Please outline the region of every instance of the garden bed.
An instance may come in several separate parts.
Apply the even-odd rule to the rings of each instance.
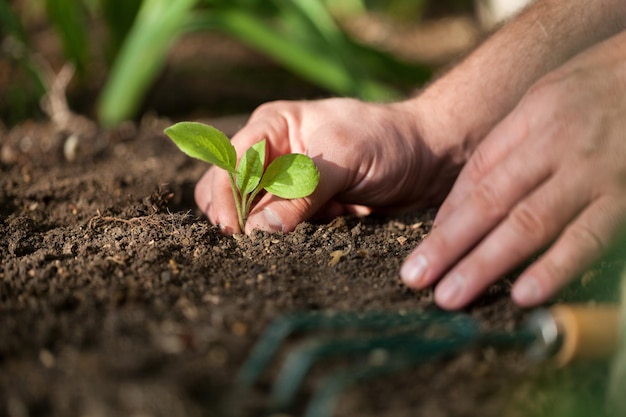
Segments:
[[[183,155],[162,132],[172,121],[149,116],[114,130],[84,129],[62,133],[50,122],[26,121],[0,134],[0,416],[99,416],[263,416],[268,382],[276,372],[275,362],[255,394],[232,401],[233,382],[251,347],[271,320],[294,311],[434,311],[432,291],[412,292],[400,283],[397,272],[404,257],[429,233],[434,211],[412,213],[394,217],[340,218],[327,222],[302,223],[293,233],[224,236],[198,212],[193,201],[193,186],[208,166]],[[527,360],[522,349],[503,350],[484,345],[352,388],[342,396],[336,416],[481,416],[524,415],[518,404],[529,404],[536,410],[555,400],[549,396],[533,396],[529,381],[550,369]],[[192,95],[206,70],[191,60],[164,74],[150,99],[189,115],[196,109],[206,117],[205,105],[221,106],[228,97],[245,97],[248,108],[280,94],[259,79],[249,81],[264,87],[251,92],[245,83],[224,83],[225,71],[209,77],[218,88],[214,98]],[[510,280],[496,284],[466,311],[478,320],[484,330],[513,330],[527,315],[509,300]],[[323,92],[301,84],[254,55],[255,75],[279,74],[282,98],[319,97]],[[245,122],[245,116],[204,119],[231,135]],[[604,367],[589,378],[600,389],[604,380]],[[248,81],[245,65],[237,62],[238,74]]]
[[[430,230],[432,212],[419,212],[400,217],[341,218],[322,224],[304,223],[291,234],[256,233],[250,236],[224,236],[196,211],[192,197],[194,184],[207,166],[183,156],[161,132],[168,121],[147,118],[141,124],[82,138],[74,161],[68,162],[63,150],[68,138],[45,123],[26,123],[3,134],[0,239],[0,403],[7,404],[10,416],[109,416],[130,415],[175,416],[223,415],[223,406],[235,410],[237,405],[224,402],[234,377],[253,344],[269,321],[284,314],[301,310],[433,310],[432,291],[411,292],[400,283],[397,272],[403,258]],[[498,416],[523,377],[534,368],[520,352],[503,352],[488,348],[477,349],[350,390],[341,401],[340,415],[401,415]],[[488,329],[513,329],[524,314],[509,302],[507,281],[492,289],[469,310]],[[241,121],[236,118],[214,123],[231,133]]]

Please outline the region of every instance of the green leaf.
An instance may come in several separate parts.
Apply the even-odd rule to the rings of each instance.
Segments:
[[[265,139],[251,146],[245,153],[239,163],[237,178],[237,186],[242,195],[250,193],[255,190],[258,185],[263,174],[265,159],[266,140]]]
[[[279,197],[288,199],[305,197],[313,193],[319,181],[319,173],[312,159],[307,156],[300,154],[287,154],[276,158],[267,168],[265,173],[262,178],[259,186],[271,193]]]
[[[357,96],[370,100],[387,100],[401,96],[398,92],[374,80],[368,80],[362,81],[346,68],[344,64],[328,53],[330,47],[326,44],[320,44],[318,50],[294,41],[292,36],[274,29],[265,19],[237,8],[232,7],[211,11],[211,13],[197,13],[190,19],[188,28],[192,30],[209,29],[223,31],[239,39],[279,62],[287,68],[305,78],[325,88],[340,94],[350,96]]]
[[[98,101],[98,118],[101,123],[108,126],[113,126],[134,116],[139,107],[146,92],[164,66],[168,51],[183,32],[185,23],[194,13],[193,9],[196,4],[197,0],[143,0],[133,23],[120,47]]]
[[[196,158],[215,165],[233,174],[236,173],[236,164],[237,158],[236,151],[225,134],[216,128],[201,123],[193,122],[181,122],[165,129],[165,132],[185,154],[191,157]]]
[[[98,0],[102,17],[108,30],[109,40],[105,51],[107,54],[106,58],[111,62],[114,60],[132,27],[141,6],[143,0],[126,0],[122,1],[116,0]]]
[[[15,37],[20,41],[25,44],[27,43],[27,36],[19,17],[13,10],[9,1],[7,0],[0,0],[0,36],[3,40],[5,35],[11,35]]]
[[[83,74],[87,65],[89,48],[87,37],[88,31],[85,16],[85,11],[81,2],[77,0],[46,0],[47,15],[58,33],[61,39],[65,55],[74,63],[79,73]]]

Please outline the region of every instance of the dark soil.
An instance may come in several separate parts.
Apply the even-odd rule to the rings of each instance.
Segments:
[[[54,133],[48,124],[25,124],[2,135],[2,170],[0,239],[0,310],[0,399],[12,417],[22,408],[30,415],[153,415],[174,416],[216,414],[222,398],[255,339],[272,318],[297,310],[432,309],[431,292],[413,293],[403,287],[396,276],[401,260],[427,234],[432,215],[423,212],[400,218],[342,218],[323,225],[303,224],[292,234],[225,236],[197,213],[192,200],[193,185],[207,167],[178,153],[161,132],[167,122],[147,119],[141,125],[82,139],[75,162],[66,161],[63,151],[66,135]],[[526,369],[524,361],[489,350],[468,353],[435,367],[407,374],[389,384],[384,394],[371,398],[366,388],[354,390],[342,404],[343,415],[365,415],[394,410],[393,415],[412,414],[420,409],[451,415],[496,415],[503,402],[502,392]],[[493,326],[512,327],[520,313],[509,304],[504,284],[473,310],[477,316],[491,321]],[[338,252],[344,253],[336,264],[329,262]]]
[[[279,365],[273,362],[262,386],[245,397],[232,398],[234,377],[269,321],[293,311],[414,311],[435,310],[431,291],[411,292],[400,283],[397,274],[402,260],[428,233],[434,213],[419,212],[397,217],[340,218],[324,224],[304,223],[291,234],[256,233],[251,236],[224,236],[194,208],[193,187],[207,166],[182,155],[161,132],[169,121],[146,116],[141,122],[110,131],[78,135],[78,147],[72,147],[73,136],[55,130],[50,123],[25,122],[0,134],[0,416],[110,417],[264,415],[268,384]],[[488,416],[515,415],[515,404],[526,401],[528,378],[544,369],[526,359],[522,349],[505,350],[491,346],[479,346],[348,390],[341,398],[336,416]],[[483,330],[514,330],[526,316],[509,301],[509,281],[500,282],[465,312],[477,319]],[[236,117],[210,121],[231,135],[244,121]],[[331,365],[348,364],[349,356]],[[536,401],[550,402],[544,395]],[[306,401],[306,388],[299,407]]]
[[[303,224],[291,234],[256,233],[251,236],[224,236],[195,210],[192,198],[193,186],[207,166],[183,156],[161,133],[167,122],[148,118],[138,125],[81,139],[75,161],[69,162],[62,151],[67,138],[46,124],[27,123],[2,134],[0,245],[0,403],[5,416],[111,416],[130,415],[173,416],[223,415],[226,395],[251,346],[270,320],[296,310],[414,310],[434,308],[430,291],[415,293],[407,290],[396,277],[400,262],[428,231],[433,213],[418,213],[396,218],[341,218],[326,224]],[[506,353],[491,349],[478,349],[348,391],[340,406],[341,415],[470,415],[497,416],[506,404],[507,394],[529,370],[529,364],[518,352]],[[511,329],[523,314],[509,303],[506,283],[493,288],[471,311],[487,328]],[[232,120],[223,126],[217,125],[232,133]]]

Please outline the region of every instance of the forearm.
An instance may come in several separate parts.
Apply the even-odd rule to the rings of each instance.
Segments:
[[[426,125],[422,126],[424,136],[434,136],[429,142],[435,147],[434,152],[448,153],[450,158],[461,164],[490,129],[510,111],[534,82],[584,49],[626,28],[626,2],[622,0],[569,0],[539,0],[491,37],[461,63],[426,89],[420,96],[411,100],[419,114],[417,120]]]

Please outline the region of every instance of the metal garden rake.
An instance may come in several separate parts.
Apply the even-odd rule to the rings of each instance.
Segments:
[[[329,374],[319,381],[305,412],[305,417],[332,417],[339,397],[346,388],[359,382],[400,371],[445,356],[452,355],[475,346],[524,347],[534,358],[553,357],[560,366],[578,358],[594,358],[608,356],[617,344],[617,306],[558,305],[548,310],[539,308],[530,315],[527,325],[515,331],[483,331],[479,322],[468,314],[433,311],[417,311],[395,312],[375,311],[359,313],[353,312],[300,312],[279,318],[270,324],[255,346],[241,369],[237,379],[238,390],[246,390],[255,385],[287,339],[296,334],[318,334],[298,345],[289,352],[273,385],[270,400],[270,412],[283,412],[291,407],[306,377],[313,365],[327,358],[348,356],[355,358],[353,364]],[[320,332],[329,332],[326,337],[318,336]]]

